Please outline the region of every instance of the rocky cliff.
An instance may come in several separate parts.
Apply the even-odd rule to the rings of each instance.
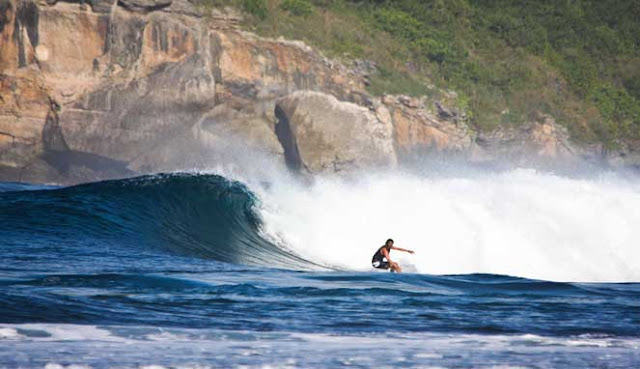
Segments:
[[[480,135],[470,128],[464,111],[448,106],[444,101],[402,96],[371,96],[366,93],[367,71],[329,59],[300,42],[266,39],[239,29],[238,16],[231,11],[205,10],[186,0],[94,0],[87,2],[0,0],[0,180],[71,183],[151,172],[204,168],[237,160],[238,153],[249,150],[270,155],[295,170],[313,173],[339,171],[370,166],[396,166],[408,157],[429,153],[458,156],[469,160],[490,161],[513,152],[522,160],[552,160],[577,157],[567,135],[549,116],[541,116],[519,128]]]

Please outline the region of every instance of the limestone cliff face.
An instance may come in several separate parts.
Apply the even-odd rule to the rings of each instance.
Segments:
[[[435,102],[399,96],[370,97],[365,91],[366,77],[356,69],[328,59],[301,42],[260,38],[237,28],[237,15],[215,11],[206,13],[186,0],[93,0],[86,2],[15,0],[0,0],[0,180],[70,183],[150,172],[212,167],[221,162],[233,162],[237,148],[259,152],[309,172],[339,171],[371,165],[395,166],[406,155],[425,152],[460,155],[472,160],[480,149],[485,158],[500,152],[491,148],[504,134],[484,138],[484,148],[476,144],[477,135],[468,127],[464,113]],[[543,124],[542,136],[533,133],[532,140],[554,146],[555,134],[547,141]],[[541,155],[553,154],[542,149]]]
[[[354,100],[363,88],[363,79],[341,65],[328,60],[302,43],[263,39],[236,29],[233,16],[225,15],[202,17],[198,9],[186,1],[94,1],[89,4],[1,0],[0,5],[0,94],[0,166],[3,179],[46,181],[81,181],[140,172],[183,169],[205,166],[223,157],[230,140],[280,156],[283,150],[274,133],[274,104],[276,99],[299,89],[321,90],[343,99]]]
[[[511,161],[523,165],[530,164],[532,160],[543,161],[552,161],[561,160],[565,162],[578,161],[578,152],[569,141],[569,135],[566,128],[557,125],[551,116],[540,114],[536,118],[518,127],[512,128],[501,128],[492,132],[480,134],[476,141],[480,149],[476,153],[476,160],[490,160],[496,157],[509,157]]]
[[[466,116],[457,109],[449,109],[439,102],[433,102],[426,98],[411,98],[407,96],[394,96],[386,95],[381,100],[382,105],[389,109],[392,121],[394,125],[395,140],[398,154],[402,156],[434,153],[452,155],[468,156],[474,146],[474,133],[466,123]]]

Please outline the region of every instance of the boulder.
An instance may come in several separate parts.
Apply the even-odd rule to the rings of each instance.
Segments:
[[[372,166],[390,167],[396,165],[396,157],[393,146],[393,127],[388,120],[382,119],[370,110],[349,102],[343,102],[328,94],[310,91],[298,91],[276,101],[275,113],[277,118],[276,133],[284,149],[285,159],[290,169],[308,173],[339,172],[345,170],[361,169]]]

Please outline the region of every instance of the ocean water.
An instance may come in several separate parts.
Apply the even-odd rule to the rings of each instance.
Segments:
[[[381,173],[349,179],[325,178],[304,184],[283,175],[253,180],[230,174],[163,174],[65,187],[0,183],[0,367],[10,368],[623,368],[640,368],[640,238],[640,179],[608,173],[587,177],[566,177],[527,170],[488,173],[432,175]],[[371,254],[390,236],[398,246],[416,250],[416,255],[391,253],[410,272],[395,274],[370,269]]]

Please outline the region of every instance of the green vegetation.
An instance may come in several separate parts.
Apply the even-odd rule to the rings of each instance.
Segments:
[[[286,11],[295,16],[303,16],[305,17],[311,15],[313,12],[313,5],[306,0],[283,0],[280,5],[281,8]]]
[[[462,105],[468,106],[474,125],[479,129],[490,129],[502,124],[521,124],[536,112],[549,113],[569,129],[574,138],[585,141],[600,141],[612,146],[620,139],[640,139],[640,21],[640,2],[628,0],[291,0],[204,0],[234,5],[249,13],[246,26],[263,35],[301,39],[332,56],[347,60],[361,58],[376,62],[379,70],[371,79],[370,93],[434,94],[428,85],[457,91]]]
[[[266,2],[262,0],[242,0],[242,6],[244,10],[251,14],[259,19],[264,20],[268,14],[268,10]]]

